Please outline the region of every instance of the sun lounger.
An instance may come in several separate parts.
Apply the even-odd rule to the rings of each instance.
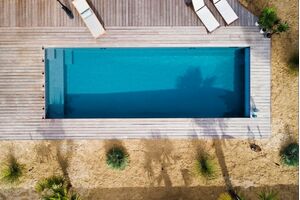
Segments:
[[[95,14],[86,1],[87,0],[75,0],[72,2],[75,7],[79,13],[86,25],[94,37],[96,38],[105,33],[105,30]]]
[[[213,0],[213,2],[218,11],[228,25],[232,23],[238,19],[238,17],[234,10],[232,8],[227,1],[228,0]]]
[[[220,25],[209,9],[205,6],[204,1],[205,0],[192,0],[194,9],[196,13],[208,31],[209,32],[211,32],[218,28]]]

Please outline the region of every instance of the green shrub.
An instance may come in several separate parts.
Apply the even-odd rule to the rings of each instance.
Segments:
[[[281,22],[281,21],[278,17],[276,12],[274,8],[273,8],[268,7],[264,8],[259,18],[258,22],[261,28],[267,33],[266,36],[269,37],[276,33],[279,34],[288,31],[289,29],[290,28],[288,23],[286,22]]]
[[[216,167],[214,162],[212,158],[207,154],[205,153],[201,153],[196,161],[196,173],[208,179],[212,179],[215,178],[216,171]]]
[[[261,27],[262,28],[267,30],[272,30],[273,26],[278,23],[279,23],[279,20],[276,12],[274,8],[273,8],[268,7],[264,8],[259,18],[258,22]]]
[[[67,190],[64,178],[59,176],[53,176],[42,180],[38,182],[35,189],[41,196],[43,200],[54,199],[52,200],[61,199],[66,200],[68,199]]]
[[[35,188],[35,190],[39,193],[41,193],[46,190],[58,188],[62,188],[65,187],[65,181],[63,177],[59,176],[53,176],[42,180],[38,182]]]
[[[20,164],[17,160],[13,155],[10,155],[7,161],[3,166],[1,172],[1,179],[3,182],[10,183],[10,184],[17,183],[20,179],[23,174],[24,169],[24,165]]]
[[[80,198],[78,194],[70,192],[67,187],[67,183],[63,177],[59,176],[53,176],[42,180],[38,182],[35,188],[36,192],[38,192],[43,200],[80,200]]]
[[[299,160],[299,144],[295,143],[292,143],[290,144],[282,150],[281,155],[281,156],[283,163],[289,166],[298,166]]]
[[[286,32],[286,31],[290,29],[288,28],[290,28],[288,23],[286,22],[282,22],[284,23],[280,22],[276,28],[275,32],[278,33]]]
[[[258,199],[261,200],[279,200],[278,195],[278,193],[273,191],[262,191],[262,192],[258,194]]]
[[[122,148],[118,147],[113,147],[108,151],[106,155],[107,159],[106,161],[108,166],[114,169],[123,170],[128,165],[129,157]]]

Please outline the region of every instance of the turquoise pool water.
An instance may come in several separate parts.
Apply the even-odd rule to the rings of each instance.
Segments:
[[[246,48],[46,48],[45,52],[46,88],[46,118],[53,118],[211,118],[234,117],[249,117],[250,107],[250,91],[249,87],[250,83],[249,65],[250,49]]]

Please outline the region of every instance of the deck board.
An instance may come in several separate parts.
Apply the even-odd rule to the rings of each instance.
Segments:
[[[90,4],[99,15],[103,19],[105,26],[202,26],[202,24],[193,10],[185,5],[184,0],[89,0]],[[56,1],[46,0],[0,0],[0,27],[73,27],[84,26],[84,24],[75,10],[70,1],[65,0],[64,2],[70,7],[75,15],[74,19],[70,20],[62,10]],[[239,20],[233,23],[232,26],[253,26],[257,18],[247,10],[236,0],[227,0],[239,16]],[[224,21],[213,5],[210,0],[205,0],[206,4],[223,27],[225,25]]]
[[[250,137],[248,136],[261,138],[270,136],[271,131],[270,98],[270,40],[259,34],[257,27],[243,27],[239,26],[221,27],[212,34],[208,34],[203,27],[189,25],[185,27],[171,27],[132,26],[124,27],[107,27],[107,34],[97,40],[93,39],[91,35],[85,27],[46,27],[42,28],[36,27],[0,27],[0,139],[83,139],[120,138],[142,138],[165,137],[179,138],[196,137]],[[260,111],[257,118],[191,119],[75,119],[43,119],[45,114],[44,107],[44,64],[42,60],[44,56],[43,47],[50,47],[169,47],[173,47],[242,46],[251,46],[251,95]]]

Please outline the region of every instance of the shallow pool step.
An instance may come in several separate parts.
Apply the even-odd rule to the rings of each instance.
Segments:
[[[63,49],[59,49],[49,48],[50,49],[45,49],[46,66],[46,118],[51,117],[60,118],[64,117],[64,103],[65,99],[64,84],[64,51]],[[50,111],[51,109],[51,112],[47,112]]]

